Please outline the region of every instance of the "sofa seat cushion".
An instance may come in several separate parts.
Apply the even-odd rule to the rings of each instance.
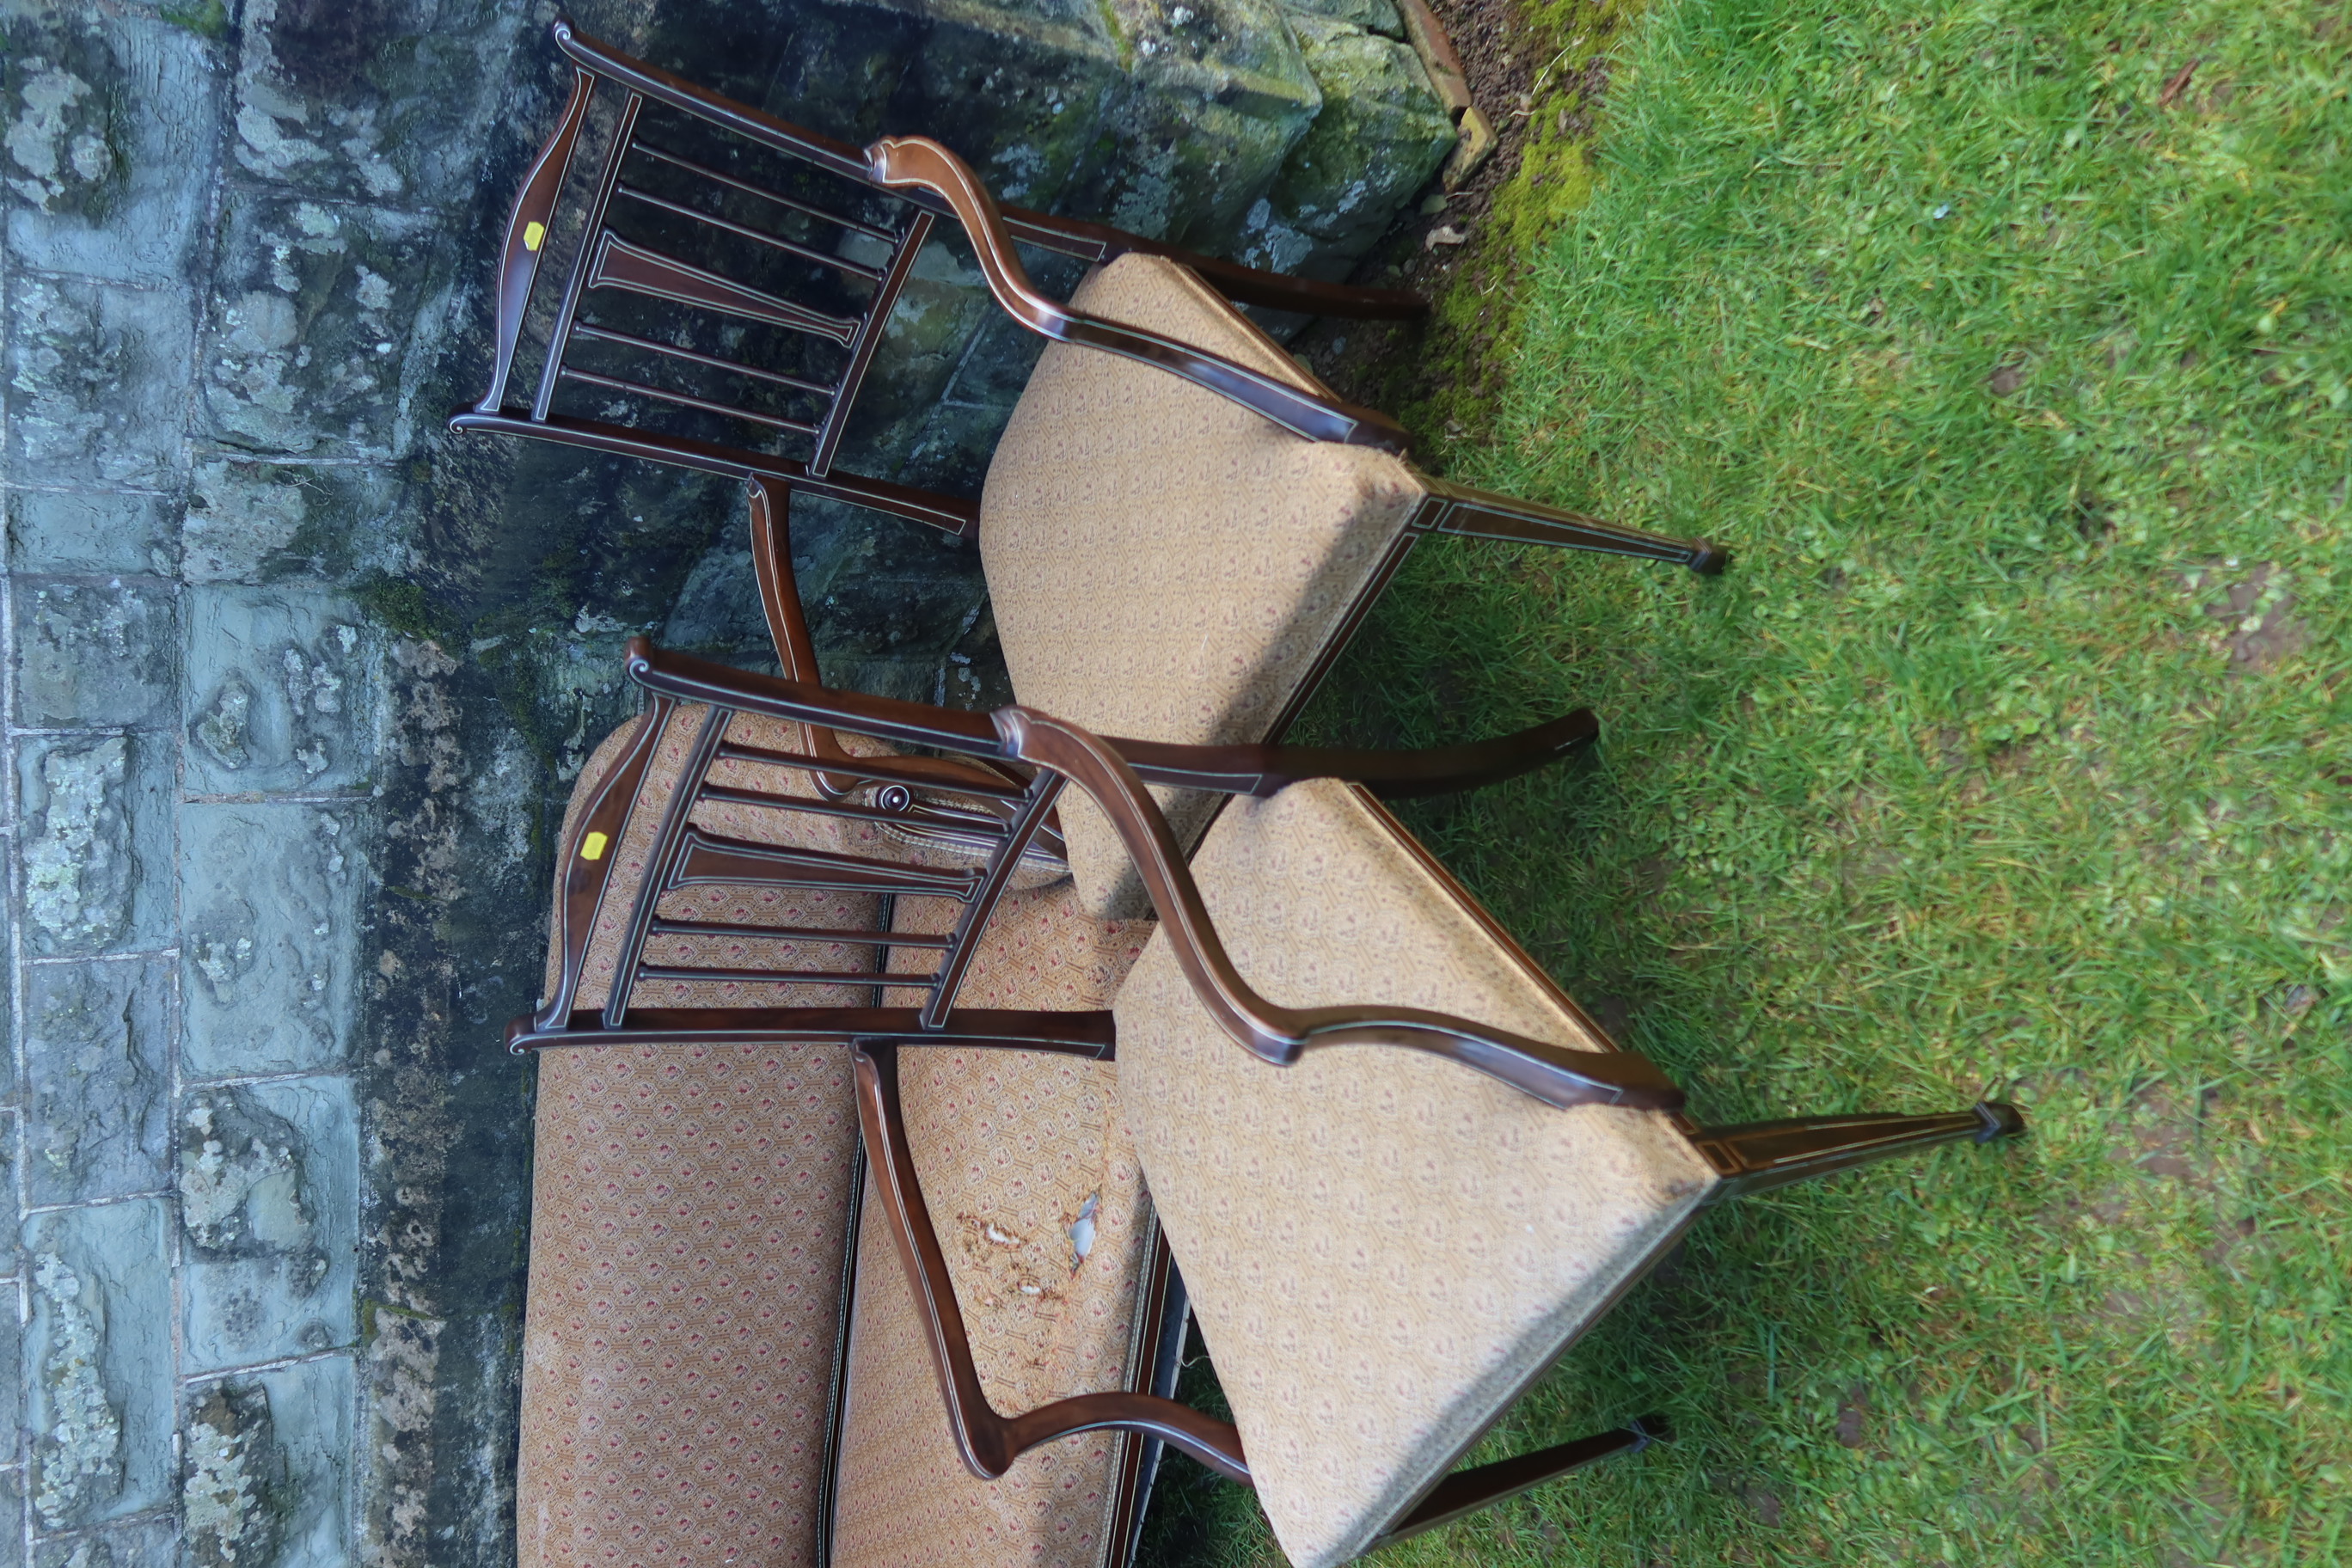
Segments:
[[[718,1045],[554,1049],[541,1058],[517,1496],[519,1568],[694,1568],[733,1561],[775,1568],[815,1563],[857,1134],[848,1047],[835,1044],[765,1047]]]
[[[1116,999],[1120,1090],[1150,1189],[1278,1540],[1299,1568],[1340,1563],[1362,1552],[1674,1238],[1712,1187],[1713,1174],[1667,1115],[1597,1107],[1556,1110],[1459,1065],[1399,1047],[1326,1047],[1283,1068],[1251,1057],[1202,1010],[1163,936],[1156,936]],[[1614,1048],[1366,794],[1334,781],[1308,781],[1265,800],[1237,799],[1212,828],[1192,864],[1213,919],[1244,979],[1282,1006],[1383,1004],[1430,1008],[1585,1051]]]
[[[901,1100],[919,1180],[953,1279],[982,1386],[999,1412],[1012,1414],[1074,1394],[1126,1388],[1149,1349],[1136,1345],[1140,1286],[1156,1235],[1109,1065],[1036,1053],[912,1047],[900,1051]],[[836,1568],[993,1568],[999,1564],[1096,1568],[1123,1545],[1117,1517],[1128,1437],[1087,1432],[1030,1451],[995,1482],[975,1479],[957,1457],[921,1322],[885,1217],[870,1191],[860,1234],[834,1540]],[[980,1007],[1077,1009],[1104,1007],[1150,932],[1149,923],[1101,921],[1084,915],[1067,885],[1007,896],[985,930],[958,1000]],[[949,929],[960,906],[945,900],[899,899],[895,929],[935,934]],[[913,972],[937,964],[935,950],[894,949],[893,967]],[[886,995],[896,1005],[919,1000],[912,990]]]
[[[1171,373],[1089,348],[1055,343],[1046,347],[997,447],[982,497],[980,546],[998,631],[1018,700],[1101,733],[1181,744],[1265,741],[1391,563],[1424,489],[1403,461],[1367,448],[1307,441]],[[1207,349],[1307,390],[1323,390],[1286,354],[1185,268],[1165,258],[1129,254],[1091,276],[1073,297],[1076,308]],[[1147,913],[1143,893],[1110,826],[1090,800],[1071,790],[1061,805],[1071,868],[1087,911],[1107,916]],[[1219,797],[1193,792],[1160,792],[1181,844],[1194,840]]]
[[[783,1565],[816,1562],[858,1135],[847,1047],[833,1044],[766,1047],[716,1045],[551,1049],[540,1058],[518,1490],[520,1568],[658,1568],[733,1562]],[[621,921],[641,882],[653,832],[708,709],[688,709],[673,719],[616,855],[614,878],[590,951],[587,1005],[598,1005],[612,983]],[[879,907],[868,898],[774,909],[757,889],[691,889],[698,907],[722,918],[871,926]],[[748,943],[727,962],[865,968],[873,950],[854,944]],[[592,752],[572,794],[560,843],[571,848],[584,804],[636,737],[634,720]],[[729,808],[709,819],[713,830],[771,837],[793,831],[829,847],[840,841],[828,827],[806,829],[781,815]],[[850,994],[847,987],[752,986],[767,997],[809,1000]],[[795,737],[773,725],[742,738],[787,747]],[[721,989],[659,986],[663,1001]],[[548,985],[561,956],[550,945]]]

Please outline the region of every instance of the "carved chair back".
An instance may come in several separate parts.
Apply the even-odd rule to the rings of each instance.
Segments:
[[[1402,434],[1385,417],[1307,396],[1217,356],[1061,310],[1031,289],[1011,246],[1026,243],[1091,264],[1135,251],[1178,258],[1234,298],[1282,308],[1402,318],[1426,310],[1411,293],[1318,284],[1236,266],[1096,224],[1000,206],[946,150],[919,139],[890,138],[861,150],[717,94],[583,36],[559,19],[551,36],[573,68],[573,90],[554,132],[525,174],[504,241],[498,278],[492,376],[482,398],[453,417],[454,426],[541,437],[835,495],[969,536],[977,519],[970,502],[834,470],[848,421],[895,304],[938,217],[953,216],[970,234],[992,291],[1033,329],[1164,365],[1323,437],[1401,445]],[[535,383],[517,385],[519,358],[534,323],[544,348]],[[543,263],[564,257],[560,290],[540,289]]]
[[[554,132],[526,175],[500,256],[493,375],[474,412],[512,421],[529,433],[736,473],[765,470],[819,479],[829,472],[891,308],[935,219],[874,186],[859,151],[726,100],[556,25],[554,38],[573,67],[573,91]],[[543,261],[569,257],[543,324],[545,352],[535,384],[509,390]]]

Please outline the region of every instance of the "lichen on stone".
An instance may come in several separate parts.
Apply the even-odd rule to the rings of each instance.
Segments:
[[[41,773],[47,802],[38,827],[25,849],[26,917],[57,945],[104,945],[121,936],[130,919],[131,867],[121,799],[127,773],[128,746],[125,738],[113,735],[87,747],[58,746],[41,760]]]
[[[113,1495],[121,1487],[121,1415],[106,1396],[100,1364],[105,1331],[94,1291],[88,1294],[80,1275],[55,1254],[42,1254],[36,1262],[35,1285],[49,1311],[50,1328],[41,1374],[48,1420],[34,1436],[38,1474],[32,1500],[48,1529],[54,1531],[79,1521],[94,1505]]]
[[[283,1534],[281,1486],[278,1471],[283,1468],[266,1388],[223,1384],[209,1389],[190,1412],[184,1437],[184,1529],[187,1560],[202,1568],[264,1568],[276,1559]]]
[[[313,1228],[301,1197],[302,1169],[296,1152],[299,1138],[291,1126],[228,1091],[197,1097],[186,1111],[180,1140],[179,1187],[183,1225],[194,1244],[208,1251],[299,1250],[311,1240]]]

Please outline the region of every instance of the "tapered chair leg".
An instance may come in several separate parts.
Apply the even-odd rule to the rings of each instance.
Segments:
[[[1617,524],[1594,517],[1424,476],[1419,478],[1430,492],[1421,526],[1435,532],[1549,544],[1559,547],[1645,558],[1684,565],[1702,575],[1718,575],[1729,563],[1729,552],[1705,540],[1677,539]]]
[[[1367,1549],[1373,1550],[1475,1512],[1614,1454],[1638,1451],[1654,1442],[1669,1440],[1673,1435],[1664,1416],[1653,1415],[1637,1418],[1623,1427],[1447,1475],[1412,1510]]]
[[[1692,1140],[1724,1178],[1714,1194],[1717,1201],[1943,1144],[1961,1142],[1986,1142],[2023,1134],[2026,1122],[2016,1107],[2005,1102],[1979,1102],[1967,1111],[1933,1115],[1866,1114],[1787,1119],[1699,1129]]]

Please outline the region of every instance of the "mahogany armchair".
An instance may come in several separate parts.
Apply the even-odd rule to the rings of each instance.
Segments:
[[[968,166],[934,141],[889,136],[861,151],[711,93],[558,24],[552,38],[574,68],[573,96],[520,190],[502,246],[490,384],[452,427],[546,439],[743,478],[753,489],[752,554],[784,673],[815,679],[805,648],[791,648],[778,606],[789,594],[788,502],[796,490],[877,509],[977,542],[1018,700],[1100,731],[1205,745],[1278,740],[1411,549],[1433,532],[1549,543],[1721,570],[1722,551],[1433,479],[1405,461],[1406,434],[1388,416],[1339,400],[1234,306],[1391,320],[1423,315],[1426,301],[1402,291],[1322,284],[1240,267],[1099,225],[999,205]],[[835,465],[849,416],[918,256],[942,217],[960,226],[999,305],[1049,342],[1002,438],[978,501],[845,472]],[[1101,916],[1141,914],[1143,897],[1110,831],[1087,802],[1072,800],[1072,852],[1085,906]],[[1022,245],[1097,264],[1067,305],[1041,293],[1022,265]],[[1202,792],[1162,793],[1181,843],[1196,839],[1217,797]],[[540,289],[542,260],[569,253],[559,289]]]
[[[1591,737],[1590,714],[1447,753],[1377,753],[1107,741],[1024,708],[979,717],[741,674],[635,644],[629,667],[649,703],[583,771],[563,833],[547,1000],[509,1038],[546,1056],[541,1076],[519,1507],[525,1566],[730,1558],[841,1564],[1124,1561],[1160,1444],[1254,1486],[1294,1562],[1330,1564],[1664,1434],[1654,1419],[1496,1465],[1453,1469],[1492,1421],[1716,1199],[1926,1146],[2021,1131],[2013,1109],[1700,1127],[1655,1067],[1613,1047],[1370,797],[1461,785],[1537,765]],[[1066,881],[1015,887],[1023,845],[1071,783],[1098,804],[1141,869],[1159,926],[1092,917]],[[1186,1307],[1201,1322],[1237,1420],[1228,1426],[1167,1398]],[[945,858],[889,830],[914,795],[969,802],[983,862]],[[1211,789],[1234,800],[1188,868],[1150,785]],[[950,780],[887,743],[985,765]],[[841,739],[840,756],[815,757],[802,742],[816,727]]]

